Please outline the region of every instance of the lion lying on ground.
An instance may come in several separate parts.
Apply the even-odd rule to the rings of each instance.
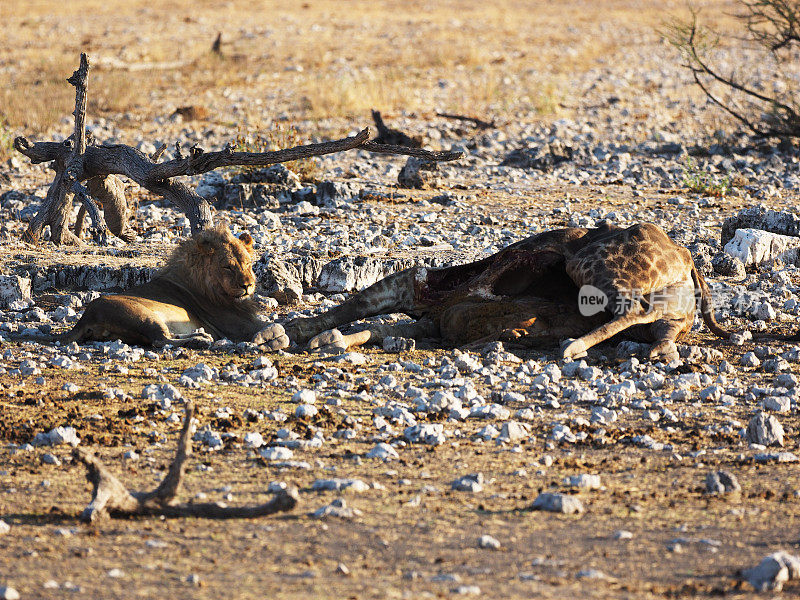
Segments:
[[[207,347],[212,341],[224,338],[237,342],[252,341],[274,350],[288,346],[289,342],[281,326],[265,322],[258,318],[258,306],[252,298],[255,287],[255,277],[252,268],[254,250],[251,235],[243,232],[238,239],[222,224],[182,242],[174,251],[163,268],[147,283],[131,288],[123,293],[104,296],[91,302],[76,325],[59,339],[62,343],[79,342],[91,340],[104,341],[119,339],[129,344],[161,346]]]

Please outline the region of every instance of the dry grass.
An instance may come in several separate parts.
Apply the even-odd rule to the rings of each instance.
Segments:
[[[389,112],[431,113],[434,109],[487,114],[509,111],[524,114],[551,114],[561,101],[580,91],[571,89],[568,78],[599,66],[644,40],[658,40],[657,29],[669,15],[685,12],[685,5],[678,1],[608,0],[599,5],[588,0],[561,2],[507,0],[487,4],[477,0],[422,2],[352,0],[344,11],[338,1],[324,0],[302,3],[232,1],[224,3],[177,0],[164,5],[115,0],[71,2],[10,0],[0,7],[0,17],[6,25],[6,42],[0,50],[0,69],[9,74],[0,85],[0,114],[12,128],[43,133],[71,111],[72,90],[63,81],[74,69],[79,51],[86,50],[97,65],[109,58],[131,64],[182,62],[183,67],[133,71],[96,67],[90,79],[90,112],[103,117],[128,112],[145,118],[164,113],[174,104],[213,101],[226,92],[263,100],[263,115],[287,112],[296,119],[363,118],[375,106]],[[732,6],[729,0],[704,2],[706,13],[719,15]],[[210,54],[210,45],[219,30],[224,34],[223,58]]]

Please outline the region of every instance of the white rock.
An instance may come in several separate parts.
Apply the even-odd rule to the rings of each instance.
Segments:
[[[31,279],[14,275],[0,275],[0,308],[5,309],[10,308],[13,303],[29,303],[31,299]]]
[[[787,581],[800,578],[800,557],[783,552],[776,552],[766,557],[755,567],[743,571],[744,578],[758,591],[773,591],[780,592]]]
[[[732,239],[725,245],[724,250],[729,255],[740,259],[746,266],[768,264],[778,259],[785,263],[793,264],[797,261],[800,244],[800,238],[792,236],[787,236],[754,229],[737,229]]]
[[[318,413],[318,409],[314,405],[308,404],[301,404],[296,408],[295,412],[295,416],[299,418],[312,417]]]
[[[365,455],[368,458],[384,460],[389,460],[398,459],[399,455],[395,449],[390,445],[386,443],[379,443]]]
[[[592,490],[601,488],[601,481],[599,475],[593,474],[580,474],[566,477],[565,480],[565,484],[573,487]]]
[[[512,443],[526,438],[530,435],[528,429],[525,424],[514,421],[510,421],[503,424],[497,439],[497,444]]]
[[[762,412],[758,412],[749,422],[746,431],[745,437],[748,442],[768,446],[776,445],[783,446],[784,442],[784,430],[777,418],[772,415],[767,415]]]
[[[788,396],[767,396],[762,403],[764,409],[779,412],[787,412],[790,410],[791,400]]]
[[[258,453],[264,458],[271,461],[291,459],[294,455],[293,451],[288,448],[280,446],[261,448]]]
[[[495,550],[501,548],[501,543],[495,538],[490,535],[482,535],[478,540],[478,544],[479,548],[486,549],[491,549]]]
[[[245,434],[243,441],[245,445],[249,448],[257,449],[265,444],[264,440],[262,435],[258,432],[249,432]]]
[[[304,389],[297,392],[292,396],[291,401],[297,403],[306,404],[310,404],[312,405],[316,403],[316,393],[311,390]]]
[[[359,479],[345,478],[335,478],[331,479],[319,479],[314,481],[311,486],[311,490],[318,491],[335,491],[364,492],[370,489],[369,485]]]
[[[534,510],[542,510],[552,512],[558,512],[566,514],[582,513],[585,509],[580,499],[574,496],[558,493],[552,493],[546,492],[539,495],[534,501],[531,507]]]
[[[628,540],[633,538],[633,534],[629,531],[625,530],[619,530],[614,533],[613,538],[616,540]]]
[[[451,483],[451,489],[458,491],[463,491],[475,493],[483,491],[484,476],[480,473],[476,473],[463,476],[458,478]]]
[[[427,423],[425,424],[419,424],[409,427],[404,430],[404,435],[405,439],[413,443],[421,443],[431,445],[439,445],[445,442],[446,438],[444,432],[444,426],[440,423]]]
[[[37,446],[57,445],[66,444],[76,447],[80,442],[75,430],[73,427],[56,427],[49,432],[37,434],[31,442],[32,445]]]
[[[12,587],[8,586],[0,586],[0,600],[20,600],[20,595],[17,590]]]

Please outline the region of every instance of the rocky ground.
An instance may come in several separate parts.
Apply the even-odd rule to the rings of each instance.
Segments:
[[[44,195],[53,173],[16,154],[0,168],[0,565],[0,587],[7,598],[84,597],[410,597],[464,595],[495,597],[650,597],[746,595],[756,588],[798,593],[798,459],[800,350],[794,342],[755,343],[746,333],[719,341],[697,321],[674,364],[649,363],[638,345],[616,341],[593,349],[585,360],[564,363],[554,347],[530,350],[494,343],[470,352],[427,345],[399,353],[373,348],[323,358],[295,348],[269,355],[249,344],[216,343],[210,350],[155,350],[115,343],[60,346],[45,341],[77,320],[83,306],[97,294],[147,279],[189,226],[182,214],[129,183],[137,241],[76,249],[24,245],[19,238]],[[463,159],[422,173],[423,189],[411,188],[400,172],[407,160],[352,151],[294,167],[187,177],[236,231],[249,231],[261,256],[256,268],[266,318],[278,320],[324,310],[388,273],[413,264],[444,265],[480,258],[532,233],[567,225],[655,223],[691,250],[715,295],[719,322],[735,331],[795,330],[800,303],[798,200],[799,152],[792,146],[750,139],[696,95],[670,49],[653,30],[633,20],[605,56],[547,75],[563,79],[563,107],[545,115],[519,103],[475,104],[497,126],[483,130],[424,111],[384,114],[390,125],[424,140],[426,147],[463,150]],[[163,475],[172,457],[186,398],[198,406],[198,426],[183,499],[251,505],[290,485],[300,488],[300,505],[289,515],[246,521],[129,519],[82,526],[77,518],[90,497],[81,468],[69,457],[72,445],[91,447],[131,489],[150,489]],[[253,108],[253,80],[206,93],[203,101],[217,118],[202,121],[171,114],[192,84],[190,75],[140,109],[89,117],[89,126],[100,143],[129,143],[149,153],[163,140],[217,149],[237,135],[236,119]],[[285,113],[304,139],[355,131],[366,123],[367,114],[315,119],[278,97],[263,112]],[[442,106],[480,72],[452,67],[421,93],[429,106]],[[571,37],[600,36],[612,26],[596,13],[560,42],[568,55]],[[532,76],[510,58],[507,87],[530,85]],[[60,139],[70,131],[69,119],[40,132],[41,138]],[[200,25],[213,32],[216,18],[200,11]],[[121,31],[135,32],[123,13]],[[295,68],[279,76],[305,77]]]

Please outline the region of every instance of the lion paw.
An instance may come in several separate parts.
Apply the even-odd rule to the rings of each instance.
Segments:
[[[270,324],[255,335],[253,339],[253,343],[267,348],[272,351],[276,351],[288,347],[290,343],[289,339],[285,332],[284,328],[279,324]]]

